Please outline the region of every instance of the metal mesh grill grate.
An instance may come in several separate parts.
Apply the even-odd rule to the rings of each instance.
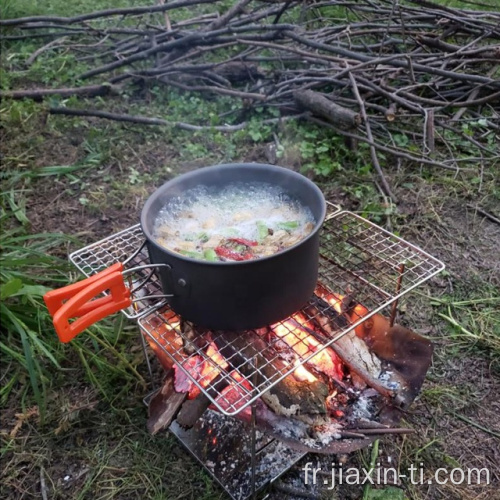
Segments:
[[[444,264],[417,247],[386,231],[363,218],[349,212],[341,212],[325,223],[321,239],[319,280],[324,284],[339,293],[347,293],[370,310],[385,307],[395,300],[421,284],[444,268]],[[396,292],[400,278],[400,290]]]
[[[300,366],[305,365],[343,335],[443,269],[444,265],[423,251],[360,217],[348,212],[342,212],[324,222],[321,238],[319,284],[316,293],[305,307],[289,318],[269,327],[237,334],[225,332],[199,330],[191,337],[179,318],[168,306],[140,319],[139,324],[157,352],[164,353],[179,366],[194,384],[226,415],[234,415],[246,407]],[[343,314],[348,296],[368,308],[370,312]],[[310,335],[312,331],[326,339],[322,344]],[[324,329],[324,318],[328,318],[329,328]],[[229,388],[218,390],[228,384]],[[398,288],[399,278],[402,285]]]
[[[198,331],[191,338],[178,316],[169,308],[164,299],[140,297],[163,294],[157,275],[153,274],[146,286],[141,289],[133,308],[123,311],[128,318],[140,318],[139,324],[150,343],[160,355],[165,355],[182,369],[190,380],[226,415],[235,415],[300,366],[305,365],[335,341],[365,320],[444,269],[443,264],[417,247],[350,212],[329,214],[321,233],[319,284],[316,293],[302,310],[276,325],[235,335],[227,332]],[[124,261],[140,248],[145,241],[140,226],[136,225],[71,254],[70,259],[85,275],[90,276],[119,261]],[[347,297],[365,306],[370,312],[344,314]],[[127,269],[149,263],[146,249],[142,248],[138,254],[126,265]],[[130,276],[130,286],[143,281],[151,273],[150,269],[141,269]],[[325,338],[321,343],[309,333],[313,331]],[[324,330],[324,318],[328,318],[329,329]]]

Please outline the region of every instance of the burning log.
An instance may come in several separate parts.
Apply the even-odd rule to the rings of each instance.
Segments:
[[[277,414],[261,401],[257,400],[255,405],[256,425],[269,435],[278,439],[290,447],[299,451],[329,454],[334,453],[350,453],[367,446],[375,440],[376,436],[364,436],[363,431],[358,431],[356,438],[348,437],[349,431],[342,429],[342,425],[329,419],[322,425],[310,425],[293,417]],[[247,408],[236,415],[237,418],[249,423],[251,422],[251,410]]]
[[[210,406],[211,402],[207,395],[204,393],[200,393],[195,399],[185,401],[180,410],[177,417],[177,421],[183,428],[191,428],[196,422]],[[214,398],[229,385],[229,381],[223,375],[218,375],[206,389],[205,387],[206,392]]]
[[[330,346],[354,373],[360,377],[366,384],[385,396],[391,398],[395,398],[396,403],[403,406],[409,403],[412,399],[408,393],[409,388],[403,377],[393,371],[384,370],[381,362],[375,354],[371,352],[369,346],[352,331],[343,336]],[[338,313],[322,298],[314,296],[313,301],[304,308],[304,312],[308,315],[314,328],[307,330],[324,344],[335,337],[338,330],[338,323],[343,316]]]

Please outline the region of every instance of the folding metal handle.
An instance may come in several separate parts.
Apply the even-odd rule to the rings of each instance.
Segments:
[[[123,276],[123,263],[116,263],[103,271],[79,282],[62,288],[51,291],[44,295],[44,300],[53,319],[54,326],[60,340],[65,343],[71,340],[80,333],[94,323],[132,304],[131,291],[125,284]],[[111,291],[109,295],[99,298],[95,297],[107,290]],[[78,318],[71,322],[71,318]]]

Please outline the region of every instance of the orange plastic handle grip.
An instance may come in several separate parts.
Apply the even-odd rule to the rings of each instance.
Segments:
[[[47,293],[44,297],[49,312],[52,316],[55,329],[61,342],[68,342],[92,324],[132,304],[131,293],[125,284],[122,273],[123,266],[120,262],[91,277],[74,284]],[[109,295],[98,299],[94,297],[107,290],[111,291]],[[70,323],[70,318],[79,318]]]

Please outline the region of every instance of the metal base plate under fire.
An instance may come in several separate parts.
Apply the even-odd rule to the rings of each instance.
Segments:
[[[210,474],[234,500],[245,500],[252,496],[252,429],[239,420],[208,409],[200,420],[190,430],[184,430],[174,420],[169,429],[196,459],[201,463]],[[256,430],[255,483],[255,492],[260,491],[271,484],[303,457],[305,453],[289,449],[286,445],[274,439],[268,437]]]

